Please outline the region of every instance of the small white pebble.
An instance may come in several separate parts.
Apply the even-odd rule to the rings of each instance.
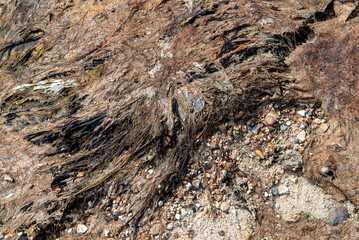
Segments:
[[[173,229],[173,225],[174,224],[171,223],[167,224],[166,229],[168,230],[172,230]]]
[[[81,234],[85,234],[83,233],[87,232],[88,228],[86,225],[82,224],[78,224],[76,230],[77,228],[77,233]]]
[[[305,110],[301,110],[297,112],[299,115],[304,117],[306,115],[306,111]]]
[[[147,171],[149,172],[148,173],[151,175],[153,175],[154,171],[155,170],[151,169]]]

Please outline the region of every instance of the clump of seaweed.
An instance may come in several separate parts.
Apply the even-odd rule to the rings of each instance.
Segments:
[[[49,169],[53,175],[51,189],[58,199],[52,211],[59,211],[63,214],[57,220],[63,219],[80,205],[87,209],[85,202],[91,200],[98,206],[102,204],[98,199],[105,199],[109,205],[113,196],[122,196],[127,199],[133,215],[124,225],[138,222],[157,199],[166,197],[181,179],[181,174],[207,134],[223,121],[236,121],[258,114],[262,105],[269,102],[292,103],[294,90],[290,87],[294,81],[284,60],[296,47],[311,38],[314,33],[308,22],[286,19],[287,14],[274,10],[277,3],[234,1],[219,4],[214,1],[197,1],[190,8],[178,1],[56,1],[40,2],[32,0],[3,4],[0,61],[1,71],[10,75],[8,83],[1,82],[1,116],[7,119],[7,123],[19,128],[27,126],[25,139],[40,146],[51,145],[53,150],[47,152],[46,159],[52,163]],[[141,191],[134,192],[132,187],[139,173],[149,165],[154,167],[156,174],[146,181]],[[292,25],[291,31],[281,31],[277,25],[264,22],[266,15]],[[52,83],[69,82],[77,85],[62,88],[58,91],[47,91]],[[86,172],[83,181],[75,181],[78,172]],[[291,1],[282,1],[286,5],[291,6]],[[27,86],[20,89],[15,86]]]

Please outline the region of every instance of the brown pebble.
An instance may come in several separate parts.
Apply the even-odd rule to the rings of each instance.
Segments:
[[[79,178],[81,178],[85,176],[85,172],[81,171],[83,172],[79,172],[76,177]]]
[[[268,147],[269,152],[271,155],[274,154],[275,150],[274,145],[271,143],[270,144],[269,142]]]
[[[262,159],[264,159],[264,155],[262,151],[258,150],[255,150],[255,153]]]
[[[265,116],[264,121],[263,121],[265,125],[271,126],[272,125],[277,121],[277,116],[275,112],[273,111],[270,112]]]
[[[173,236],[174,238],[178,238],[179,235],[178,232],[175,232]]]
[[[61,191],[61,188],[56,188],[55,192],[56,191],[58,193],[62,192]]]

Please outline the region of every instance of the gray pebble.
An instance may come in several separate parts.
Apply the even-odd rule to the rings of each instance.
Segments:
[[[279,195],[278,188],[274,186],[271,188],[272,194],[272,195],[276,196]]]
[[[194,180],[192,183],[193,186],[198,189],[200,186],[200,180]]]
[[[348,210],[345,207],[341,206],[340,206],[329,212],[329,221],[331,225],[335,226],[340,224],[344,222],[349,216]]]
[[[226,233],[222,230],[221,229],[218,233],[220,236],[224,236],[225,234]]]

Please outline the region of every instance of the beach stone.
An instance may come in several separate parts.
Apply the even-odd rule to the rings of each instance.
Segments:
[[[340,224],[344,222],[349,216],[348,210],[345,207],[341,206],[340,206],[329,212],[329,220],[331,225],[335,226]]]
[[[193,186],[198,189],[200,186],[200,180],[194,180],[192,183]]]
[[[172,230],[174,226],[173,227],[173,223],[169,223],[166,227],[167,230]]]
[[[82,234],[86,233],[88,229],[88,227],[86,225],[82,224],[78,224],[76,228],[77,232],[77,233]]]
[[[299,141],[300,142],[304,142],[306,137],[306,133],[303,129],[300,133],[299,131],[299,135],[298,133],[297,138]]]
[[[301,110],[297,112],[299,115],[304,117],[306,115],[306,111],[305,110]]]
[[[264,124],[268,126],[270,126],[276,123],[277,119],[277,114],[273,111],[269,112],[265,117],[264,120]]]
[[[160,226],[161,228],[160,224],[155,224],[151,229],[150,231],[152,235],[158,235],[160,232]]]
[[[220,207],[221,210],[225,212],[227,212],[229,210],[230,206],[229,202],[227,201],[224,202],[223,201]]]

